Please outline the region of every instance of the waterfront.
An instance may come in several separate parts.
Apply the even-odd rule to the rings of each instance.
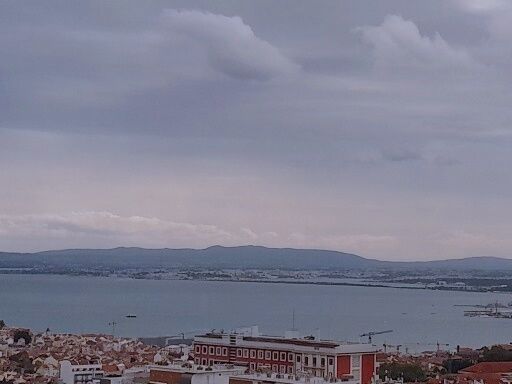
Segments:
[[[256,324],[267,333],[281,334],[292,325],[292,314],[295,310],[296,326],[303,332],[314,333],[319,329],[323,338],[359,341],[359,334],[369,330],[394,329],[393,333],[374,338],[374,343],[406,344],[410,349],[435,349],[435,342],[448,343],[454,348],[457,344],[476,347],[489,344],[510,342],[512,331],[512,321],[508,319],[464,317],[464,308],[454,306],[460,304],[473,305],[512,301],[512,295],[506,294],[397,289],[393,288],[334,286],[193,281],[162,281],[110,278],[56,276],[52,275],[0,275],[0,318],[11,324],[43,330],[47,327],[56,332],[71,332],[82,333],[97,332],[112,333],[109,322],[116,321],[116,334],[127,336],[158,336],[225,328]],[[137,314],[136,319],[127,319],[126,314]]]

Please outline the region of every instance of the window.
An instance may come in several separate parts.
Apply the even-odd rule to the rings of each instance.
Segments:
[[[296,362],[299,363],[301,362],[301,355],[296,355]]]
[[[256,358],[256,350],[250,350],[250,358],[252,358],[252,359]]]
[[[264,358],[264,352],[262,350],[258,350],[258,359],[260,359],[260,360]]]
[[[280,365],[280,373],[285,373],[286,371],[286,366],[284,365]]]
[[[274,372],[278,372],[278,365],[274,364],[272,366],[272,371]]]
[[[271,358],[271,352],[269,351],[265,351],[265,358],[266,360],[270,360]]]
[[[304,364],[307,366],[309,363],[309,358],[307,355],[304,359]]]
[[[228,350],[225,346],[222,350],[222,352],[223,356],[227,356],[228,352]]]
[[[293,355],[294,354],[290,353],[288,355],[288,360],[289,362],[293,362]]]
[[[284,352],[281,352],[280,355],[280,360],[282,361],[286,361],[286,356],[288,355]]]
[[[278,352],[273,352],[272,355],[272,359],[274,360],[278,360],[279,356]]]
[[[203,358],[202,361],[202,365],[206,365],[207,364],[207,360]]]
[[[210,355],[214,355],[215,353],[215,348],[212,346],[210,346],[209,349],[209,353]]]
[[[195,350],[195,352],[199,354],[200,352],[201,354],[201,347],[198,345],[196,345]]]
[[[248,349],[244,349],[243,352],[243,356],[244,358],[248,358],[249,356],[249,351]]]
[[[312,359],[312,365],[315,366],[317,365],[317,359],[318,358],[314,357]]]
[[[256,363],[250,363],[250,368],[251,370],[255,370],[256,365],[254,364]]]
[[[208,349],[206,348],[208,347],[204,346],[202,348],[203,354],[207,354]]]
[[[242,357],[242,349],[237,349],[237,357]]]
[[[325,367],[325,361],[326,363],[325,359],[326,358],[321,358],[321,367]]]
[[[199,365],[200,363],[200,359],[199,358],[195,358],[194,361],[195,364]]]
[[[330,366],[334,365],[334,360],[331,356],[328,360],[328,363]]]
[[[216,355],[221,355],[221,349],[222,348],[218,347],[216,349]]]
[[[293,373],[293,369],[292,366],[288,366],[287,371],[288,369],[288,374],[292,374]]]

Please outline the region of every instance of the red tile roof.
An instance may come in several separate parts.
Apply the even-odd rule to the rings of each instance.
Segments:
[[[512,373],[512,362],[482,362],[466,368],[459,372],[472,373]]]

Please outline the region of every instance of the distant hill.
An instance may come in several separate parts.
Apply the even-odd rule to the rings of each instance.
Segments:
[[[234,268],[247,269],[251,268],[264,269],[280,268],[285,269],[319,269],[342,270],[367,269],[398,269],[479,270],[512,270],[512,259],[489,257],[476,257],[461,259],[421,262],[391,262],[365,258],[357,255],[334,251],[309,249],[271,248],[255,246],[225,247],[214,246],[204,249],[156,249],[134,248],[92,249],[73,249],[27,253],[12,253],[0,252],[0,268],[31,268],[36,267],[59,268],[103,268],[116,269],[139,268]]]
[[[471,257],[459,259],[453,259],[419,262],[397,262],[392,264],[398,265],[412,269],[434,269],[457,270],[512,270],[512,259],[503,258],[488,256],[483,256],[481,257]]]

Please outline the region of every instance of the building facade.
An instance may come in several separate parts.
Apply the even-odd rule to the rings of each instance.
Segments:
[[[149,379],[149,384],[229,384],[230,377],[241,374],[245,371],[245,367],[235,367],[231,365],[216,365],[212,367],[207,367],[186,363],[181,365],[153,366],[150,368]]]
[[[60,362],[60,380],[65,384],[92,384],[94,380],[102,378],[104,375],[101,364],[88,364],[84,365],[74,364],[71,361],[65,360]]]
[[[290,375],[277,373],[247,373],[242,375],[232,376],[229,381],[229,384],[331,384],[336,383],[341,384],[356,384],[359,382],[352,380],[345,380],[341,381],[330,379],[330,380],[320,377],[298,377],[294,375]]]
[[[377,368],[376,357],[377,348],[369,344],[344,344],[332,341],[317,340],[313,338],[299,338],[260,336],[256,329],[251,328],[250,332],[234,333],[210,333],[194,337],[194,363],[203,365],[230,364],[247,367],[251,371],[265,371],[283,374],[317,377],[329,379],[354,380],[360,384],[370,384],[375,377]]]

